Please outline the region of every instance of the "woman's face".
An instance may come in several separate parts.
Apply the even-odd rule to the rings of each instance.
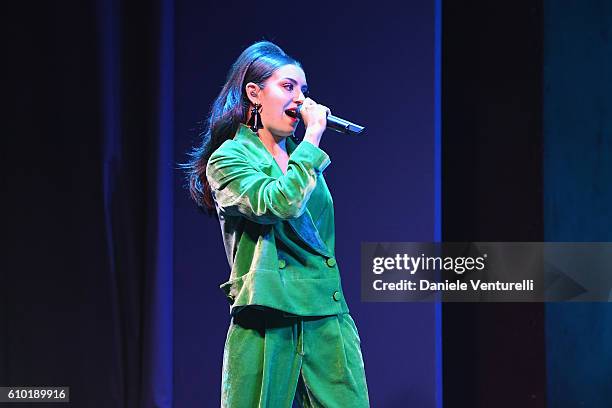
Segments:
[[[307,93],[307,85],[304,71],[296,65],[291,64],[282,66],[275,71],[272,76],[264,82],[264,87],[250,86],[252,83],[247,84],[247,90],[251,103],[257,102],[261,104],[260,112],[262,125],[274,136],[283,137],[292,135],[294,132],[299,120],[288,116],[285,112],[286,110],[295,109],[302,104],[305,98],[304,93]]]

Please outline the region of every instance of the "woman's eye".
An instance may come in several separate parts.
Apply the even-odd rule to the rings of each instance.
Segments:
[[[285,89],[287,89],[289,91],[293,91],[294,85],[292,84],[288,84],[284,85]]]

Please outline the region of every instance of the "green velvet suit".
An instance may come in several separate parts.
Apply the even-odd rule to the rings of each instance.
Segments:
[[[320,316],[349,312],[342,291],[338,266],[334,256],[334,214],[332,198],[321,172],[331,163],[328,154],[306,141],[297,145],[289,137],[286,142],[290,158],[286,174],[282,173],[281,169],[255,133],[242,124],[235,138],[227,141],[211,155],[206,173],[216,202],[231,273],[229,281],[221,286],[233,308],[248,305],[261,305],[302,316]]]
[[[206,170],[219,217],[227,256],[231,271],[229,280],[220,286],[231,304],[232,319],[225,346],[222,387],[222,407],[290,407],[295,393],[303,407],[369,407],[365,376],[359,336],[344,299],[338,267],[334,253],[334,219],[333,202],[322,173],[331,161],[324,151],[308,142],[296,145],[290,137],[286,142],[289,164],[285,175],[256,134],[241,124],[234,138],[226,141],[211,155]]]

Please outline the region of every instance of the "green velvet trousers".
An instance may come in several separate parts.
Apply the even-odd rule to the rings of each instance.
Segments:
[[[353,319],[347,314],[317,317],[304,317],[289,315],[273,309],[261,309],[247,307],[234,316],[229,328],[224,350],[221,406],[228,408],[252,408],[257,407],[290,408],[295,397],[300,407],[353,408],[369,407],[368,394],[359,336]]]

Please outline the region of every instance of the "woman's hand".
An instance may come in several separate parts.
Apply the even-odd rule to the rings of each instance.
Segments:
[[[327,119],[327,115],[332,114],[329,108],[323,105],[318,104],[313,100],[309,98],[306,98],[300,108],[300,113],[306,129],[304,140],[309,142],[318,147],[322,135],[326,128]]]

